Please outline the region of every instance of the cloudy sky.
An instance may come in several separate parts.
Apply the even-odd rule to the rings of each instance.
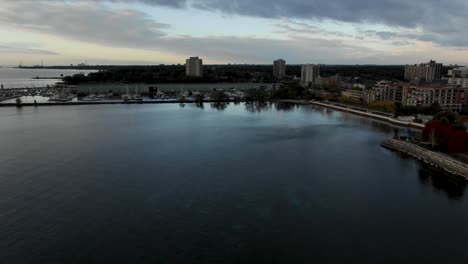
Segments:
[[[163,0],[0,0],[0,65],[17,65],[21,59],[24,64],[39,64],[42,59],[46,65],[79,63],[86,61],[90,64],[183,64],[187,56],[201,56],[208,64],[223,63],[269,63],[276,58],[285,58],[289,63],[358,64],[396,64],[417,63],[435,59],[446,64],[468,64],[468,0],[429,0],[419,1],[395,0]]]

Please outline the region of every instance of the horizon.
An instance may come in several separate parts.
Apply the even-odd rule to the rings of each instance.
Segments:
[[[179,63],[175,64],[88,64],[84,65],[74,64],[70,64],[42,65],[23,65],[19,67],[19,65],[0,65],[0,68],[39,68],[64,67],[72,68],[73,67],[137,67],[151,67],[174,66],[185,66],[185,64]],[[341,67],[346,66],[352,67],[353,66],[370,66],[393,67],[403,67],[407,65],[417,65],[426,62],[419,62],[421,63],[403,64],[329,64],[313,63],[313,64],[327,67],[328,66],[337,66]],[[203,64],[204,68],[206,66],[269,66],[273,67],[273,63],[269,64],[247,63],[221,63],[219,64]],[[454,64],[443,64],[443,67],[466,67],[466,65]],[[286,62],[286,66],[301,66],[306,65],[311,63],[294,64],[290,64]]]
[[[468,4],[454,0],[441,3],[434,0],[429,3],[408,3],[402,0],[394,1],[386,0],[373,3],[337,0],[325,3],[298,0],[294,2],[280,0],[251,2],[244,0],[229,1],[211,0],[179,0],[173,1],[151,0],[83,0],[79,1],[47,0],[34,1],[30,0],[14,1],[0,0],[0,31],[4,36],[0,44],[0,60],[2,65],[10,66],[18,65],[21,60],[24,65],[40,65],[42,59],[45,65],[75,65],[87,61],[91,65],[136,65],[183,64],[186,58],[196,55],[203,58],[206,65],[234,64],[241,65],[268,65],[276,58],[284,58],[291,66],[309,63],[329,65],[401,65],[421,63],[434,59],[446,65],[453,64],[466,65],[468,61],[468,44],[462,25],[467,23]]]

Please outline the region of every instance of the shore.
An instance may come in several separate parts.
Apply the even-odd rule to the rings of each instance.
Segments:
[[[447,155],[429,150],[421,147],[412,143],[394,139],[386,141],[381,145],[388,149],[412,156],[412,157],[421,161],[433,167],[441,169],[450,174],[463,178],[468,182],[468,164],[465,163]]]
[[[35,106],[33,107],[48,106],[66,106],[89,105],[106,105],[129,104],[170,104],[197,103],[196,100],[145,100],[138,102],[134,101],[126,102],[122,100],[109,100],[107,101],[88,101],[66,102],[54,102],[36,103],[38,104],[32,103],[23,103],[19,105],[15,103],[0,103],[0,107],[28,107]],[[244,102],[242,101],[222,101],[222,102],[210,100],[206,100],[202,103],[229,103]]]
[[[430,166],[440,169],[452,175],[462,178],[466,181],[468,181],[468,164],[445,154],[429,150],[412,143],[394,139],[383,142],[382,147],[408,155],[425,163]],[[394,118],[373,113],[369,109],[369,112],[360,111],[355,109],[343,107],[325,103],[314,101],[309,101],[310,104],[329,108],[371,118],[389,123],[389,124],[401,126],[410,127],[417,129],[424,129],[425,125],[417,123],[400,121]],[[304,101],[288,101],[294,103],[304,104]]]
[[[320,106],[337,110],[355,114],[358,115],[367,117],[386,122],[390,124],[405,127],[409,127],[417,129],[424,129],[425,125],[423,124],[411,122],[407,122],[396,119],[392,117],[381,115],[383,114],[376,114],[375,111],[369,110],[367,112],[354,109],[351,106],[347,107],[338,106],[331,104],[312,100],[308,102],[313,105]]]

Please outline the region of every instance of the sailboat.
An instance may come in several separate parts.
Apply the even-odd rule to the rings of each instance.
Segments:
[[[143,101],[143,99],[142,97],[138,95],[138,88],[136,85],[135,89],[135,93],[134,95],[130,95],[128,85],[127,87],[127,94],[123,95],[122,98],[123,99],[125,103],[139,103]]]
[[[92,95],[91,87],[90,90],[89,95],[83,98],[82,101],[97,101],[102,99],[97,96],[93,94]]]
[[[143,99],[138,93],[138,85],[136,85],[135,90],[134,100],[138,102],[142,102],[143,100]]]

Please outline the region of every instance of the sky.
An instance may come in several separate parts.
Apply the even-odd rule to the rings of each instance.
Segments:
[[[395,0],[162,0],[0,0],[0,65],[17,65],[21,60],[24,65],[40,64],[42,60],[45,65],[66,65],[87,62],[91,64],[142,64],[146,65],[163,64],[184,64],[187,57],[198,56],[203,58],[205,64],[270,64],[274,59],[283,58],[290,64],[316,63],[325,64],[410,64],[426,62],[432,59],[448,64],[468,65],[468,0],[429,0],[419,1]]]

